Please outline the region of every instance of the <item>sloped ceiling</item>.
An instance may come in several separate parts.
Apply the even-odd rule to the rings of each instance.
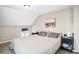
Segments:
[[[30,25],[35,21],[37,17],[41,14],[52,12],[66,8],[72,7],[68,5],[30,5],[30,8],[25,8],[24,5],[0,5],[0,25]]]

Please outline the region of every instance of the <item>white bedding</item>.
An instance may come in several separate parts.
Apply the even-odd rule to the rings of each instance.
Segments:
[[[12,42],[12,47],[14,50],[16,54],[42,54],[55,53],[59,48],[61,44],[61,42],[60,38],[50,38],[42,36],[33,35],[28,37],[22,38],[24,37],[14,39]]]

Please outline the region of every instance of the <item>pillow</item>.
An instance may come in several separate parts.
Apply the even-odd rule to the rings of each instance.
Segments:
[[[58,33],[50,32],[49,32],[47,36],[47,37],[54,38],[58,38],[59,34]]]
[[[38,35],[42,36],[46,36],[47,34],[47,32],[41,31],[37,33],[39,34]]]

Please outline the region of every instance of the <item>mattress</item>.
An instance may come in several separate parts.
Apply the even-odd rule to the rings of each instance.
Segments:
[[[16,54],[44,54],[55,53],[57,51],[61,44],[61,39],[59,38],[50,38],[42,36],[33,35],[28,37],[23,37],[17,38],[12,41],[12,47],[14,50]]]

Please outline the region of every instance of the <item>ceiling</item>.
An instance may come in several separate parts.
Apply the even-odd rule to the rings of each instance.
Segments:
[[[30,8],[25,8],[24,5],[0,5],[0,17],[1,15],[0,20],[0,25],[32,25],[33,23],[39,15],[47,13],[56,11],[67,8],[71,7],[71,5],[30,5]]]
[[[28,13],[38,14],[36,15],[41,14],[42,14],[55,11],[60,10],[66,8],[71,7],[71,5],[30,5],[30,8],[25,8],[24,5],[2,5],[2,6],[10,8],[18,9],[19,10],[24,11]]]

